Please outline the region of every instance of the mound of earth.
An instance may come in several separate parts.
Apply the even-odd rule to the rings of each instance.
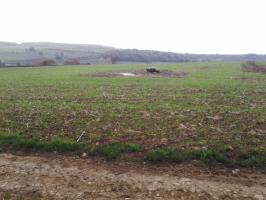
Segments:
[[[156,73],[152,73],[145,71],[139,71],[137,72],[100,72],[92,75],[90,76],[99,77],[183,77],[187,75],[189,74],[187,72],[169,71],[163,71]]]
[[[253,72],[262,73],[266,73],[266,66],[261,65],[255,62],[246,62],[248,63],[244,63],[242,66],[242,71],[247,72]]]

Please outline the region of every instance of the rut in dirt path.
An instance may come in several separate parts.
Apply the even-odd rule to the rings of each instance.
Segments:
[[[9,154],[0,154],[0,198],[7,194],[29,198],[35,197],[39,199],[254,199],[261,200],[266,199],[266,174],[242,174],[241,177],[227,177],[223,175],[218,175],[210,177],[205,174],[199,176],[181,174],[175,175],[159,169],[158,171],[145,168],[129,166],[124,167],[111,163],[106,163],[92,159],[84,159],[72,157],[58,156],[17,156]]]

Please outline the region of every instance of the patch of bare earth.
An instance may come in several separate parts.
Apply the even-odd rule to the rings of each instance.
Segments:
[[[246,62],[248,63],[244,63],[242,66],[242,71],[245,72],[251,72],[262,73],[266,73],[266,66],[264,66],[255,62]]]
[[[170,71],[164,70],[166,71],[156,72],[152,73],[144,71],[134,72],[102,72],[94,74],[87,74],[87,76],[100,77],[183,77],[188,75],[188,73],[186,72]]]
[[[218,170],[202,169],[187,165],[154,166],[154,165],[141,164],[136,165],[124,161],[110,162],[106,162],[102,160],[91,158],[82,159],[77,157],[69,157],[52,155],[40,156],[17,156],[9,154],[0,154],[0,199],[7,195],[27,199],[33,198],[42,199],[146,199],[231,199],[253,199],[262,200],[266,198],[266,175],[259,172],[241,170],[233,174],[227,170]]]

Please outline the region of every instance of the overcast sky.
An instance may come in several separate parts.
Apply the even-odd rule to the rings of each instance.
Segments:
[[[101,44],[121,48],[128,48],[149,49],[178,52],[197,53],[266,53],[266,0],[1,0],[0,3],[1,8],[0,13],[0,41],[23,42],[32,42],[42,41],[72,43]]]

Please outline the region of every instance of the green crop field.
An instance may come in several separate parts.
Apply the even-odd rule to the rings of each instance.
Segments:
[[[37,138],[47,141],[55,139],[61,139],[75,141],[83,133],[79,143],[92,146],[106,145],[116,143],[127,143],[139,145],[141,155],[146,155],[147,159],[152,161],[163,160],[187,160],[181,157],[180,152],[186,152],[189,158],[217,157],[220,151],[223,158],[217,161],[242,159],[241,164],[251,166],[266,166],[266,74],[241,72],[241,63],[185,63],[183,64],[160,64],[156,65],[162,70],[189,72],[185,77],[100,77],[89,76],[99,72],[125,72],[145,70],[146,65],[109,65],[24,68],[6,68],[0,69],[0,132],[5,135],[12,134],[18,134],[26,138]],[[191,156],[192,152],[200,152],[203,154]]]

